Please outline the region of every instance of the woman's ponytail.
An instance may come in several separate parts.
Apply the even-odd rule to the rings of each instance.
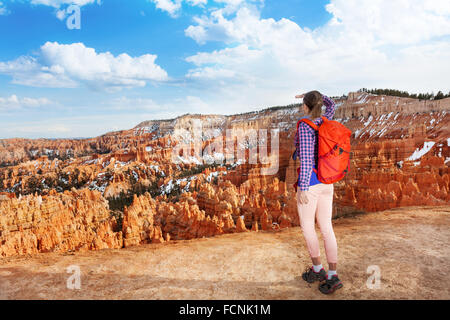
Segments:
[[[307,106],[310,111],[310,114],[313,119],[321,117],[322,113],[322,109],[323,103],[322,95],[320,92],[316,91],[311,91],[306,94],[305,95],[303,99],[303,103]]]

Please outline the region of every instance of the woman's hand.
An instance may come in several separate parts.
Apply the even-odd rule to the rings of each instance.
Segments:
[[[305,95],[306,94],[302,94],[300,95],[296,95],[295,98],[300,99],[304,97]]]
[[[297,191],[299,192],[298,196],[300,204],[307,204],[308,202],[307,191]]]

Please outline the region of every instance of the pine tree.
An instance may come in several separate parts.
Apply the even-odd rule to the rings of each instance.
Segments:
[[[450,91],[448,94],[444,94],[441,90],[436,95],[432,92],[433,93],[426,93],[412,94],[408,93],[410,92],[393,89],[377,89],[379,88],[372,89],[362,88],[357,91],[360,92],[366,92],[371,94],[382,95],[402,97],[411,98],[422,100],[436,100],[443,99],[449,97],[450,97]]]
[[[443,93],[440,91],[438,91],[438,92],[434,98],[434,100],[439,100],[444,98],[445,97]]]

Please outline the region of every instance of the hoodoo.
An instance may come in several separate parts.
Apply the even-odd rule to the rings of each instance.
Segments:
[[[108,133],[98,138],[50,140],[7,139],[0,142],[0,256],[8,256],[53,251],[90,250],[127,247],[147,243],[161,243],[175,240],[207,237],[227,233],[278,229],[299,225],[293,184],[297,178],[296,169],[300,163],[292,159],[295,125],[302,114],[297,105],[228,116],[214,115],[185,115],[172,120],[146,121],[129,130]],[[335,100],[337,105],[335,119],[352,131],[351,142],[350,170],[344,179],[335,184],[334,217],[350,213],[379,211],[402,206],[423,205],[439,206],[449,203],[450,121],[450,98],[429,101],[356,92]],[[259,153],[257,163],[249,163],[249,155],[253,147],[250,132],[266,129],[268,134],[263,147],[255,149],[268,151],[269,161],[277,161],[278,169],[274,174],[265,175],[260,172],[271,163],[259,161],[263,158]],[[205,130],[200,141],[203,158],[194,158],[193,153],[173,152],[179,144],[193,141],[184,141],[186,132],[191,132],[194,122]],[[229,151],[226,145],[242,148],[245,159],[234,157],[231,163],[226,161]],[[271,129],[279,129],[279,154],[271,152]],[[234,134],[234,141],[229,141],[228,129]]]

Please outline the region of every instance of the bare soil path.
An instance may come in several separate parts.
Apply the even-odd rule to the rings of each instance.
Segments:
[[[299,227],[273,232],[250,232],[184,241],[175,241],[165,244],[151,244],[127,249],[92,252],[78,252],[73,254],[49,253],[26,257],[0,258],[0,299],[450,299],[450,206],[440,207],[416,207],[400,208],[352,217],[341,218],[334,221],[339,250],[339,260],[338,271],[345,287],[331,296],[325,296],[317,290],[317,284],[310,285],[301,280],[300,274],[310,263],[304,240]],[[67,288],[67,279],[72,275],[66,271],[70,265],[79,266],[81,273],[81,289],[71,290]],[[381,273],[380,287],[376,289],[367,287],[367,281],[370,276],[366,269],[370,266],[378,266]],[[322,245],[322,257],[326,259]]]

